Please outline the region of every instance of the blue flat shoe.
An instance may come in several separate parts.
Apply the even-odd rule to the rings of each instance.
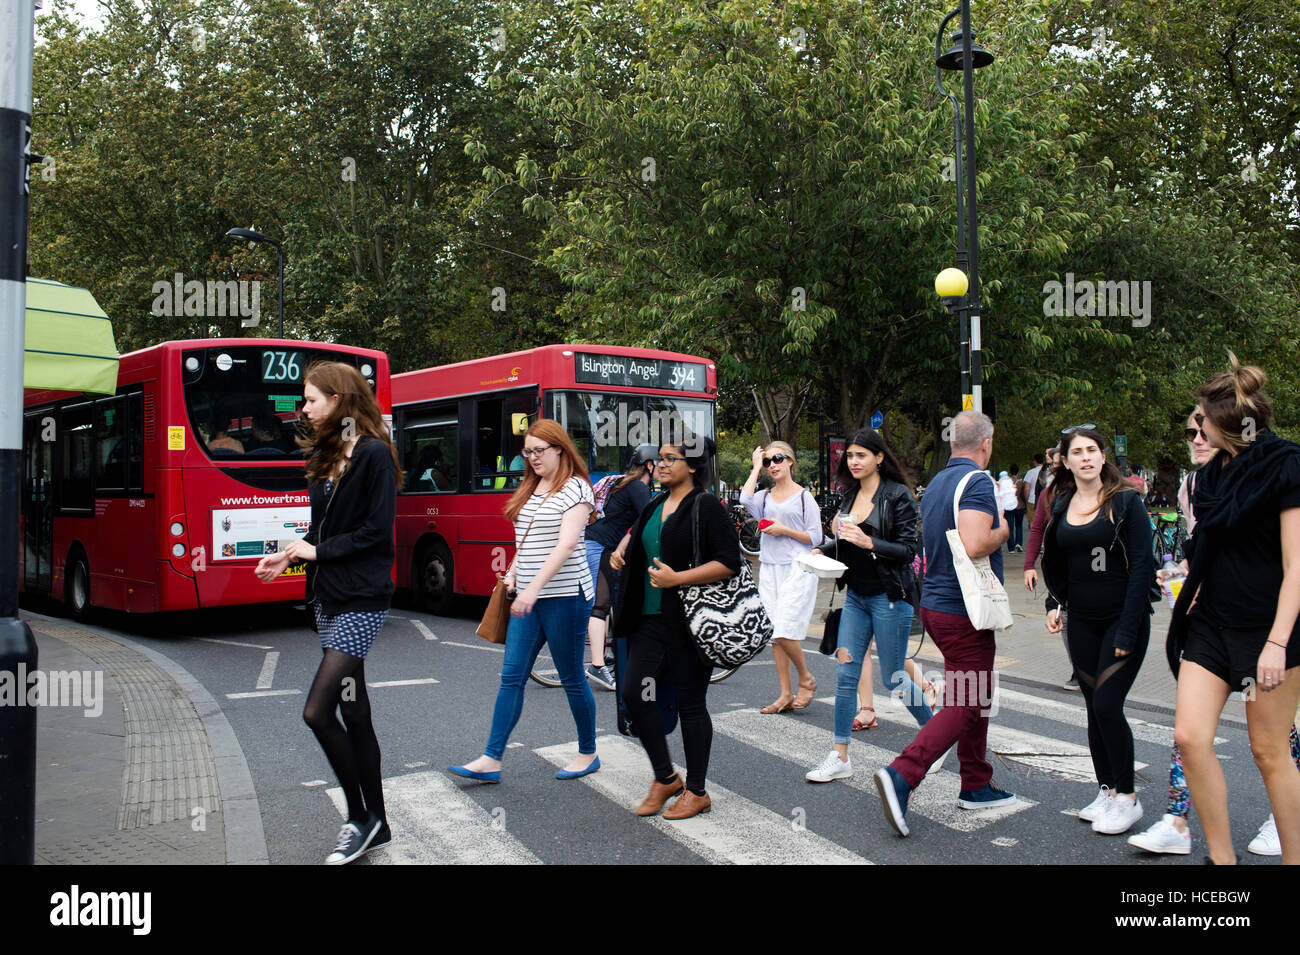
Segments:
[[[467,769],[465,766],[449,766],[448,771],[456,775],[466,778],[489,783],[500,783],[501,779],[501,771],[480,772]]]
[[[555,778],[561,780],[576,779],[593,773],[600,769],[600,763],[598,755],[592,761],[588,767],[582,770],[572,772],[562,769],[556,772]]]

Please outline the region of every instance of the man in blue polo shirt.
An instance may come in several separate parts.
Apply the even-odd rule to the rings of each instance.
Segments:
[[[1009,525],[1002,520],[993,481],[983,472],[991,456],[993,426],[987,415],[967,410],[952,419],[951,459],[927,487],[923,499],[922,522],[926,569],[921,602],[921,621],[944,656],[946,687],[944,707],[922,727],[915,739],[892,763],[875,774],[886,818],[901,836],[909,835],[905,815],[909,795],[955,743],[960,761],[961,789],[957,805],[968,810],[1010,805],[1015,796],[992,785],[992,767],[986,757],[988,717],[992,701],[995,644],[993,630],[976,630],[968,617],[946,534],[955,527],[953,500],[962,479],[970,475],[958,504],[957,526],[967,554],[972,558],[988,556],[994,573],[1003,580],[1002,544],[1007,540]]]

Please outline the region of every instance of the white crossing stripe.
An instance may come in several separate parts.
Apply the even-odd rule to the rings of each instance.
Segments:
[[[245,692],[227,693],[226,697],[232,700],[297,695],[303,691],[296,689],[285,689],[277,690],[269,689]]]
[[[821,728],[805,724],[793,718],[783,720],[759,713],[755,708],[712,715],[714,730],[793,764],[801,774],[817,766],[832,748],[832,734]],[[986,810],[964,810],[956,805],[961,782],[958,774],[945,770],[929,773],[921,785],[910,794],[907,817],[922,816],[956,831],[973,832],[1034,806],[1038,803],[1018,795],[1012,805]],[[873,777],[875,771],[892,762],[898,754],[854,739],[849,745],[849,757],[854,769],[853,776],[833,782],[808,786],[829,786],[842,783],[870,795],[879,807],[878,794]],[[947,762],[956,763],[955,756],[949,755]]]
[[[1081,782],[1095,783],[1096,779],[1090,752],[1087,746],[1005,726],[994,719],[990,721],[987,739],[988,750],[1000,756],[1066,779]],[[898,698],[873,693],[874,704],[878,717],[884,721],[916,728],[915,720],[902,705]],[[1134,771],[1145,769],[1148,764],[1135,760]],[[818,702],[828,702],[833,706],[833,698],[822,698]]]
[[[426,641],[435,641],[438,639],[424,623],[418,620],[410,619],[409,622],[411,622],[414,628],[421,633]]]
[[[445,773],[429,771],[384,778],[383,783],[384,802],[394,841],[389,847],[373,851],[368,857],[372,863],[403,864],[479,864],[494,865],[539,864],[540,860],[507,830],[505,811],[499,807],[490,813],[473,801]],[[328,789],[328,794],[341,816],[346,817],[346,801],[339,787]]]
[[[481,650],[498,653],[505,653],[504,648],[496,645],[484,643],[478,644],[469,644],[450,641],[442,641],[444,646],[450,646]]]
[[[433,678],[413,678],[413,679],[367,682],[368,688],[377,688],[436,684],[440,682]]]
[[[1041,716],[1081,727],[1086,729],[1086,708],[1009,689],[999,685],[996,698],[999,704],[1020,713]],[[1171,747],[1173,743],[1173,728],[1132,716],[1125,713],[1136,739]],[[1215,736],[1214,745],[1222,745],[1228,741],[1224,738]]]
[[[713,864],[870,864],[866,859],[806,829],[796,828],[794,819],[782,816],[710,781],[707,790],[714,804],[711,812],[676,822],[657,817],[647,817],[645,822]],[[631,813],[644,800],[653,776],[647,757],[638,743],[613,735],[599,737],[597,748],[602,767],[596,773],[582,777],[580,781]],[[533,751],[560,767],[573,760],[574,742]]]
[[[274,649],[271,646],[234,641],[215,638],[193,638],[200,641],[232,646],[258,649],[268,651]]]
[[[280,655],[278,651],[271,651],[266,653],[263,665],[255,686],[259,690],[266,690],[272,687],[275,673]]]

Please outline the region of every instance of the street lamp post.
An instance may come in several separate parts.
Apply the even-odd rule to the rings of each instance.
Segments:
[[[957,194],[956,250],[957,266],[968,278],[969,291],[959,303],[948,305],[959,313],[961,325],[961,379],[963,406],[982,411],[982,380],[980,322],[981,310],[978,262],[978,229],[976,209],[976,162],[975,151],[973,71],[994,62],[992,55],[974,44],[974,34],[971,28],[969,0],[960,0],[960,5],[942,21],[936,40],[936,75],[939,91],[953,103]],[[964,73],[965,124],[956,99],[944,89],[942,75],[944,70],[960,70]],[[944,31],[950,22],[960,15],[962,31],[953,37],[954,46],[945,53],[940,53]],[[964,196],[961,178],[965,178]]]
[[[278,303],[279,337],[284,339],[283,316],[284,260],[284,255],[281,242],[277,241],[251,229],[237,228],[232,228],[225,234],[226,238],[243,239],[253,242],[262,242],[271,244],[276,248],[278,260]]]

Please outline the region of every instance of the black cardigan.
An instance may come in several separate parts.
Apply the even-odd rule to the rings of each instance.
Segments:
[[[695,567],[692,514],[699,507],[700,566],[716,560],[724,564],[734,573],[739,571],[742,561],[736,528],[718,499],[711,494],[693,490],[683,500],[671,516],[663,523],[660,540],[660,561],[678,572]],[[647,559],[641,540],[642,529],[656,507],[667,499],[667,492],[661,492],[650,500],[631,529],[631,539],[625,555],[624,585],[614,619],[614,632],[622,637],[632,636],[640,622],[644,596]],[[664,621],[685,631],[685,616],[676,587],[662,590],[661,613]]]
[[[365,435],[354,446],[350,464],[338,481],[327,501],[323,482],[313,482],[309,488],[312,523],[303,540],[316,546],[316,560],[307,564],[307,600],[317,600],[326,614],[389,610],[394,587],[392,572],[395,556],[394,533],[396,498],[396,470],[387,443]]]

